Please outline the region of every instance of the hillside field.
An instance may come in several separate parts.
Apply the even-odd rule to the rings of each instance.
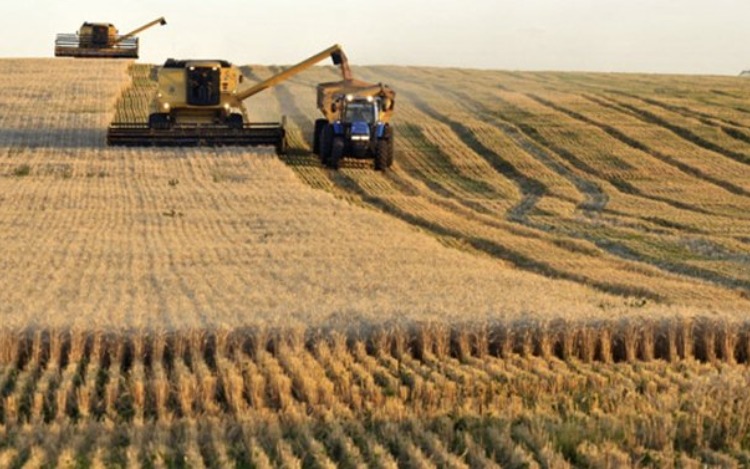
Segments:
[[[0,467],[334,467],[741,467],[750,464],[750,145],[750,81],[732,77],[510,72],[385,66],[354,68],[361,79],[386,82],[397,90],[395,167],[376,173],[368,162],[346,161],[340,171],[325,170],[310,151],[315,109],[315,83],[337,80],[333,67],[318,67],[245,102],[251,120],[272,121],[287,116],[290,151],[281,157],[264,148],[107,148],[104,141],[109,121],[145,121],[154,85],[151,65],[105,60],[2,59],[0,67]],[[279,67],[243,66],[249,82],[269,77]]]

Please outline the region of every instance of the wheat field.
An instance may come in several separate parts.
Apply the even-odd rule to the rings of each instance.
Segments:
[[[109,121],[143,121],[154,86],[152,66],[113,61],[24,59],[0,61],[0,377],[0,467],[738,467],[750,464],[750,401],[748,397],[750,350],[750,109],[742,102],[750,83],[736,78],[502,72],[401,67],[362,67],[354,72],[366,80],[387,82],[398,91],[396,160],[392,172],[374,172],[368,162],[347,161],[338,173],[323,168],[310,152],[310,134],[316,117],[314,83],[335,80],[335,69],[321,66],[245,103],[249,118],[266,122],[287,115],[291,150],[279,158],[269,149],[204,149],[106,148],[104,141]],[[277,67],[244,66],[248,80],[267,78]]]

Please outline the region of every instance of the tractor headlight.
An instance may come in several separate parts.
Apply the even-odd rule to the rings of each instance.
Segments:
[[[347,94],[346,96],[346,100],[350,102],[353,101],[354,97],[352,94]]]
[[[372,96],[368,96],[367,99],[368,102],[371,103],[375,100],[374,99]]]

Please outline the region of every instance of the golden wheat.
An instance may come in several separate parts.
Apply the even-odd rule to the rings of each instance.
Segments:
[[[336,174],[320,167],[308,150],[315,110],[312,83],[335,79],[331,68],[317,68],[248,103],[247,114],[257,121],[288,114],[292,151],[281,159],[262,149],[121,149],[104,147],[105,126],[112,118],[136,122],[144,119],[153,85],[150,66],[110,61],[1,60],[3,129],[0,133],[0,241],[3,246],[0,283],[0,461],[1,467],[78,466],[221,467],[230,465],[356,467],[524,467],[713,465],[727,467],[750,464],[750,403],[747,398],[750,326],[747,322],[749,249],[747,143],[750,121],[742,108],[748,85],[728,78],[515,73],[383,67],[357,69],[367,79],[392,81],[399,91],[397,163],[385,176],[352,161]],[[248,77],[268,77],[271,68],[246,67]]]

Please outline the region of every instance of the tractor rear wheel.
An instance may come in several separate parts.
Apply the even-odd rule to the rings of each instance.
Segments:
[[[328,123],[328,121],[324,119],[316,119],[313,136],[313,154],[320,155],[321,138],[324,130]]]
[[[389,160],[391,160],[389,142],[382,137],[377,143],[375,156],[374,161],[374,169],[378,171],[384,171],[388,168],[389,164]]]
[[[392,166],[394,159],[394,136],[391,128],[387,127],[386,131],[388,146],[388,157],[386,163],[386,167],[389,168]]]
[[[332,169],[338,170],[340,166],[343,157],[345,145],[344,141],[342,137],[334,137],[331,148],[330,156],[328,160],[328,166]]]
[[[393,142],[393,133],[390,126],[386,126],[383,135],[377,143],[376,147],[376,151],[374,164],[375,170],[384,171],[392,166],[393,160],[393,151],[394,147]]]
[[[376,152],[374,160],[374,169],[380,171],[384,171],[387,167],[388,160],[389,158],[388,143],[386,140],[382,139],[377,142]]]
[[[329,166],[329,161],[331,153],[334,136],[333,131],[333,126],[327,123],[321,130],[320,135],[319,150],[319,154],[321,163],[325,166]]]

